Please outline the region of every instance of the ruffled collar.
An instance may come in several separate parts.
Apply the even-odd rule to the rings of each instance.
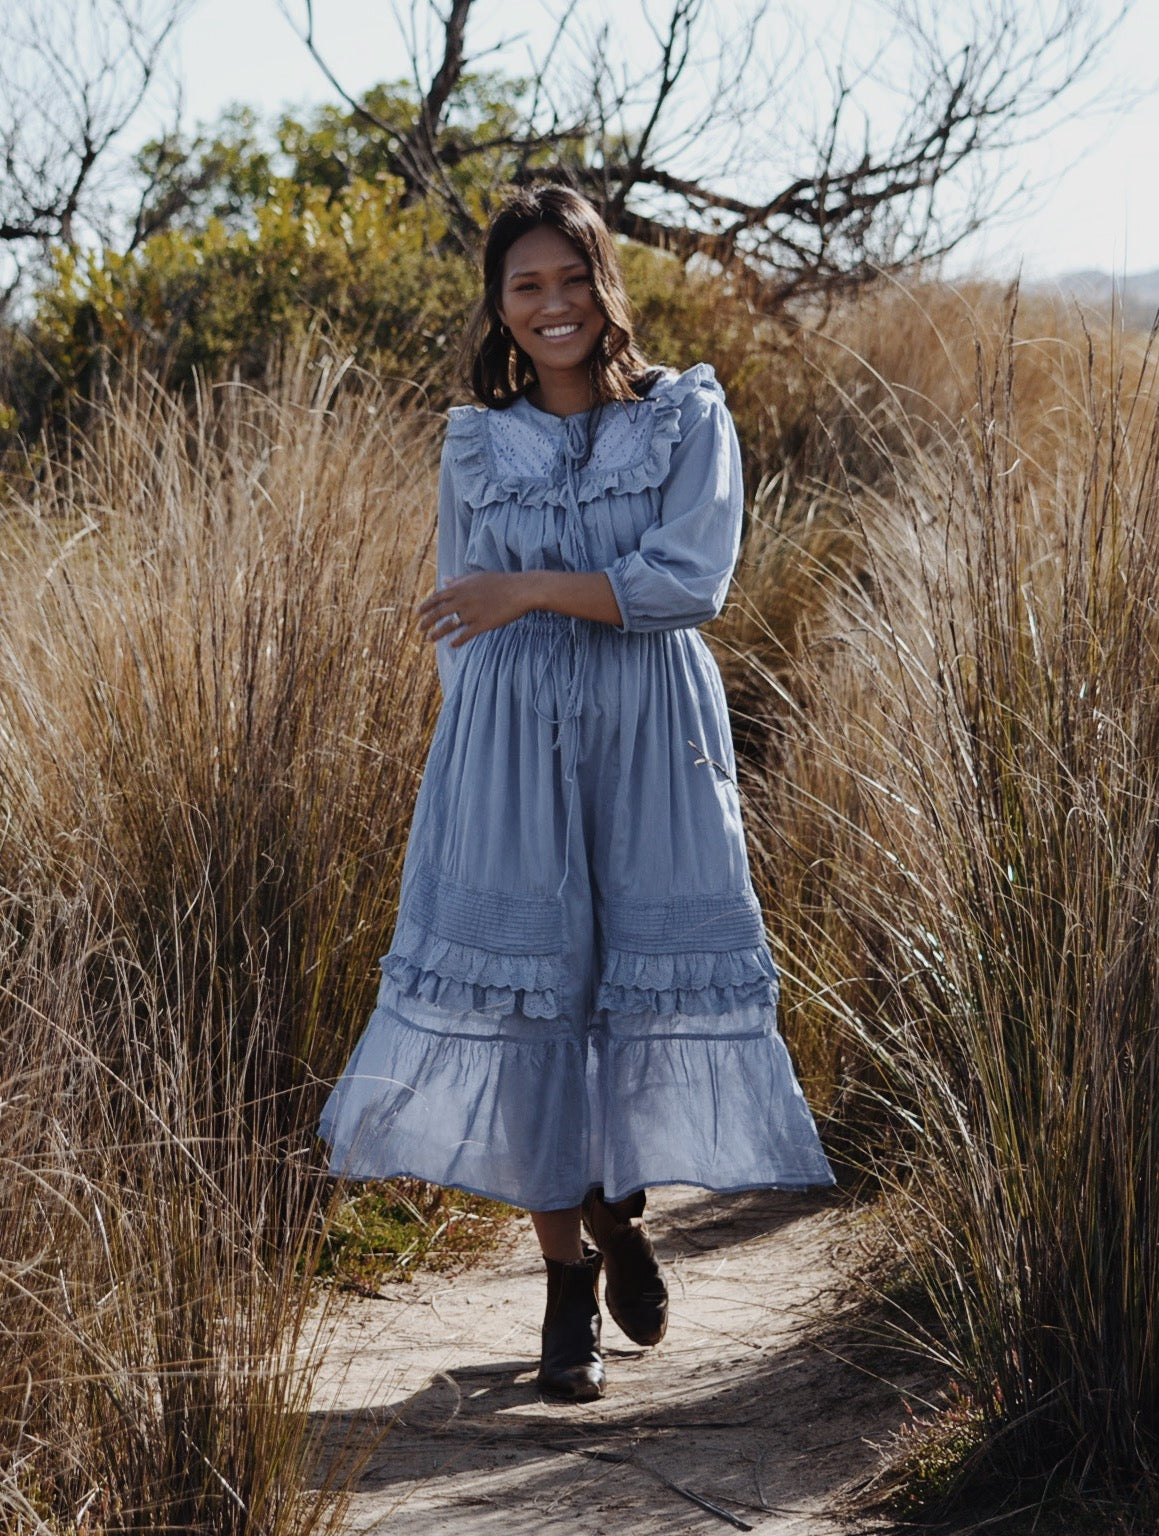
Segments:
[[[647,398],[563,417],[552,416],[522,398],[503,411],[468,406],[453,409],[449,416],[447,446],[461,497],[475,510],[500,502],[518,501],[524,505],[563,505],[568,496],[568,482],[580,504],[613,495],[638,492],[661,484],[668,474],[673,447],[680,437],[680,406],[699,390],[723,396],[710,365],[699,364],[685,372],[660,378]]]

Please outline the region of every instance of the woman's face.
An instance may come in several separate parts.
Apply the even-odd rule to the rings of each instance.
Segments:
[[[595,302],[589,268],[580,250],[551,226],[539,226],[516,240],[506,253],[499,313],[519,347],[530,357],[542,385],[545,375],[587,374],[588,362],[606,323]]]

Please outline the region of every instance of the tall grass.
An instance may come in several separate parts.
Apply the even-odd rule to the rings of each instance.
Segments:
[[[409,621],[413,595],[429,583],[436,427],[421,408],[324,359],[299,357],[267,393],[227,384],[186,405],[131,375],[63,454],[47,457],[0,522],[0,1098],[0,1529],[305,1533],[337,1521],[341,1502],[302,1490],[314,1329],[306,1286],[326,1221],[312,1138],[319,1101],[365,1019],[396,896],[402,850],[435,705],[434,670]],[[1094,1486],[1155,1482],[1159,1363],[1156,1341],[1156,873],[1159,862],[1159,447],[1153,367],[1140,348],[971,295],[894,291],[790,347],[766,433],[781,466],[758,487],[735,604],[715,632],[738,717],[754,868],[785,975],[786,1029],[833,1144],[888,1187],[899,1256],[932,1308],[910,1339],[954,1369],[988,1430],[988,1468]]]
[[[300,1269],[311,1269],[327,1195],[312,1154],[318,1098],[367,1015],[434,703],[433,667],[412,636],[410,596],[425,579],[434,492],[432,430],[421,411],[305,358],[288,366],[277,398],[227,386],[204,394],[192,414],[145,379],[133,380],[0,524],[5,609],[0,670],[0,1032],[4,1110],[0,1124],[0,1524],[19,1531],[307,1532],[328,1523],[326,1496],[302,1492],[314,1323]]]
[[[1159,1121],[1159,917],[1159,421],[1153,360],[1120,338],[1050,337],[1043,347],[1011,321],[1003,335],[978,337],[972,397],[956,412],[943,401],[916,413],[904,390],[880,385],[871,411],[844,392],[876,472],[836,488],[856,559],[827,567],[823,593],[797,621],[793,654],[761,669],[777,753],[748,776],[758,864],[789,979],[790,1025],[845,1120],[848,1151],[892,1187],[896,1246],[934,1315],[910,1334],[963,1380],[988,1433],[976,1464],[1016,1479],[1154,1490],[1159,1469]],[[756,614],[776,599],[750,571],[748,602]],[[1042,356],[1054,353],[1052,389],[1043,389]]]

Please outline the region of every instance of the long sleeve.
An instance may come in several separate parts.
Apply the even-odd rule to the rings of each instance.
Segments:
[[[466,568],[466,554],[471,518],[470,509],[462,497],[456,484],[453,462],[449,447],[445,444],[441,462],[438,495],[437,552],[437,587],[441,589],[449,577],[463,574]],[[455,673],[462,660],[463,652],[452,650],[449,638],[435,641],[436,661],[444,698],[448,693]]]
[[[638,548],[625,554],[606,570],[622,616],[624,632],[694,627],[714,617],[722,608],[738,553],[743,507],[743,488],[739,450],[734,425],[716,385],[689,394],[681,404],[680,433],[661,492],[660,518],[641,538]]]

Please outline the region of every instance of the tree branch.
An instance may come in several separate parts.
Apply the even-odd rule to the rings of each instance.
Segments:
[[[1090,68],[1131,0],[1122,0],[1118,16],[1101,24],[1095,0],[1046,0],[1027,12],[1005,0],[975,0],[967,10],[941,7],[933,0],[892,0],[893,27],[865,63],[841,60],[833,72],[827,113],[805,154],[811,163],[784,166],[779,185],[751,192],[762,166],[778,159],[755,140],[763,109],[771,147],[783,146],[788,82],[808,92],[806,60],[784,65],[782,16],[759,2],[732,12],[739,24],[736,42],[720,39],[718,89],[696,103],[692,93],[709,53],[705,30],[714,14],[703,0],[667,0],[661,18],[650,24],[656,51],[652,59],[623,60],[608,24],[594,25],[585,0],[568,0],[510,131],[476,136],[452,124],[452,106],[471,65],[466,34],[474,0],[451,0],[444,14],[427,1],[441,28],[441,57],[424,84],[417,58],[413,62],[419,108],[410,134],[377,122],[388,158],[413,198],[436,199],[466,246],[477,232],[461,195],[461,168],[475,162],[488,189],[502,172],[517,182],[544,176],[581,186],[620,233],[687,258],[703,255],[769,294],[789,295],[845,283],[946,252],[975,228],[986,212],[976,189],[956,192],[963,170],[1023,135]],[[865,89],[903,79],[906,59],[913,79],[892,125],[875,123],[860,104]],[[311,0],[305,0],[309,22],[304,40],[345,102],[373,129],[375,116],[343,90],[317,53]],[[711,164],[710,155],[731,126],[739,164]],[[587,74],[576,94],[572,59],[586,55]],[[558,106],[571,92],[575,108],[562,120]],[[781,30],[766,38],[769,14]]]

